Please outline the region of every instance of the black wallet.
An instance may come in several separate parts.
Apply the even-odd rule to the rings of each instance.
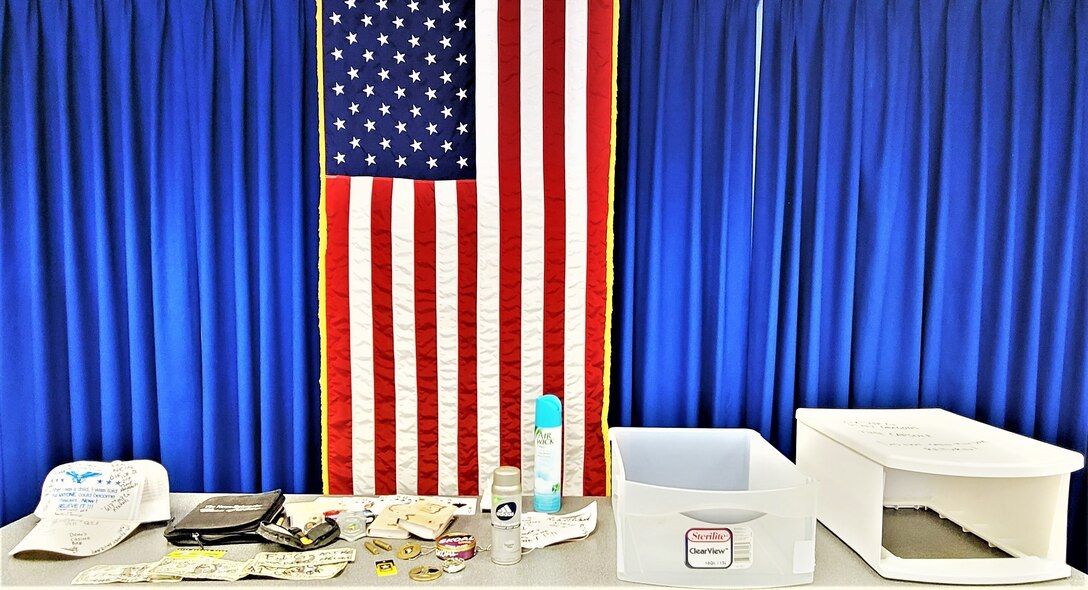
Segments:
[[[284,496],[280,489],[269,492],[228,496],[217,496],[206,499],[179,520],[169,522],[163,534],[170,543],[182,546],[195,546],[265,542],[257,531],[260,522],[273,520],[283,508]]]

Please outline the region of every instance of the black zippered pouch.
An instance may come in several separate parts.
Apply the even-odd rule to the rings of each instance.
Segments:
[[[260,543],[266,541],[256,532],[261,521],[272,521],[282,509],[285,497],[280,489],[263,493],[210,497],[196,506],[185,516],[176,522],[171,519],[163,534],[170,543],[181,546],[196,546],[247,543]]]

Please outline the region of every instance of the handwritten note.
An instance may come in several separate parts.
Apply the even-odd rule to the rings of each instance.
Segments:
[[[77,585],[118,583],[161,582],[180,582],[182,577],[157,575],[149,572],[158,562],[144,563],[122,565],[97,565],[82,571],[71,583]]]
[[[471,516],[476,513],[477,499],[474,497],[465,498],[453,497],[429,496],[396,495],[394,496],[382,496],[378,498],[380,501],[385,502],[387,506],[391,505],[408,504],[414,503],[418,500],[424,500],[439,504],[455,506],[454,516]]]
[[[521,526],[521,543],[523,548],[531,549],[543,547],[561,542],[585,538],[595,530],[597,519],[597,504],[594,502],[580,510],[566,515],[549,514],[534,512],[527,512],[522,515]]]
[[[871,419],[867,420],[847,420],[842,423],[867,439],[883,446],[895,448],[909,448],[931,453],[977,451],[989,441],[975,437],[964,437],[938,427],[886,420]]]
[[[115,545],[125,538],[134,530],[137,523],[118,521],[108,521],[90,520],[74,517],[63,517],[43,520],[12,550],[12,554],[23,551],[41,550],[75,556],[86,556],[98,554]]]
[[[339,548],[301,552],[260,552],[250,561],[254,565],[262,565],[274,567],[283,567],[299,565],[324,565],[345,562],[354,562],[356,558],[356,550],[352,548]]]
[[[346,567],[347,563],[355,561],[356,551],[352,548],[340,548],[298,553],[276,552],[261,552],[250,560],[246,570],[250,575],[292,580],[306,580],[327,579],[335,576]]]
[[[363,496],[321,497],[307,502],[288,502],[283,506],[292,526],[304,528],[306,523],[311,522],[316,523],[324,520],[326,512],[347,511],[361,512],[365,510],[377,515],[390,506],[414,503],[421,499],[444,505],[451,505],[455,507],[454,516],[470,516],[476,514],[477,500],[474,496],[469,498],[405,495],[388,495],[376,497]]]
[[[136,518],[143,489],[144,477],[134,466],[120,462],[106,464],[82,461],[68,464],[64,470],[52,470],[43,487],[46,491],[44,512],[49,515],[64,516],[81,516],[87,518],[108,518],[122,520],[132,520]]]
[[[223,559],[207,558],[177,558],[165,557],[156,564],[149,570],[150,574],[191,579],[201,579],[223,581],[236,581],[246,576],[248,562],[235,561]]]

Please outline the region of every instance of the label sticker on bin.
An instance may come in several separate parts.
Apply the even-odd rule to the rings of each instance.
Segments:
[[[752,538],[751,529],[747,527],[735,527],[731,528],[694,528],[687,531],[685,537],[685,549],[686,563],[688,567],[700,569],[743,569],[751,566],[752,552]]]

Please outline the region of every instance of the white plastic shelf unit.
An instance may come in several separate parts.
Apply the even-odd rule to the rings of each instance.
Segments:
[[[1034,582],[1065,578],[1072,572],[1065,562],[1069,483],[1070,473],[1084,466],[1084,458],[1080,454],[937,409],[852,410],[848,409],[797,409],[797,464],[800,471],[819,480],[817,518],[885,578],[913,581],[964,584],[997,584]],[[1000,557],[912,558],[894,555],[882,543],[885,508],[927,508],[1009,555]]]

